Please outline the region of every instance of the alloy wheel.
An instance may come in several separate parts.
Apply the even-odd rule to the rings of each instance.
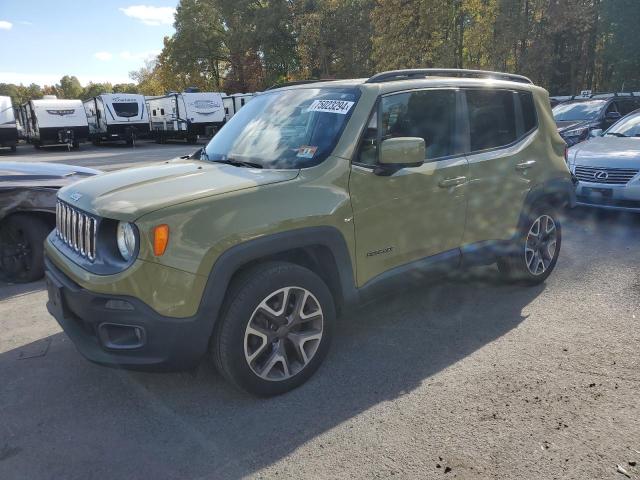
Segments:
[[[323,311],[316,297],[309,291],[300,287],[286,287],[270,293],[254,311],[245,329],[244,342],[245,359],[253,372],[262,379],[272,381],[281,381],[289,379],[303,370],[311,361],[317,351],[322,339],[324,318]]]
[[[524,250],[525,260],[527,268],[531,274],[537,276],[545,273],[551,264],[555,256],[557,244],[557,230],[554,220],[548,215],[541,215],[535,220],[530,228],[526,238]]]

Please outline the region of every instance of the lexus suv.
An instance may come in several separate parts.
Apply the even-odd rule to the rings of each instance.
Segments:
[[[258,95],[227,123],[200,153],[192,157],[100,175],[59,191],[56,229],[46,240],[48,309],[85,357],[100,364],[132,368],[190,369],[207,357],[232,384],[261,396],[280,394],[304,383],[317,369],[327,354],[338,316],[352,306],[439,271],[495,262],[506,278],[525,284],[543,283],[555,267],[562,241],[558,210],[575,202],[572,180],[565,159],[565,144],[555,127],[547,92],[522,76],[480,71],[419,69],[380,73],[368,79],[310,83],[278,88]]]

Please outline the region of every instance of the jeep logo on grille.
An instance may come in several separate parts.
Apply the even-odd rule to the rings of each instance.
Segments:
[[[83,195],[77,192],[75,192],[70,195],[70,199],[76,202],[80,200],[81,199]]]
[[[608,179],[608,173],[605,171],[599,170],[601,171],[596,171],[593,175],[595,179],[601,180],[605,180]]]

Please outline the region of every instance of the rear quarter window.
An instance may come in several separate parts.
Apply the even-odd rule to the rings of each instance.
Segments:
[[[535,106],[533,100],[532,94],[529,92],[521,92],[523,91],[517,93],[519,98],[521,107],[524,132],[527,133],[536,128],[537,124],[537,118]]]
[[[492,149],[509,145],[517,140],[514,96],[512,91],[506,90],[467,90],[466,95],[469,124],[470,148],[472,152]]]

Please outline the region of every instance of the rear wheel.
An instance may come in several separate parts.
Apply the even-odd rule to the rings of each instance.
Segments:
[[[0,223],[0,279],[15,283],[23,283],[35,281],[42,277],[44,273],[44,242],[51,229],[41,218],[30,215],[17,214],[9,217]]]
[[[497,263],[500,272],[509,280],[532,284],[542,283],[551,273],[556,265],[561,245],[561,226],[555,210],[551,205],[543,204],[532,209],[514,249],[514,253],[499,259]]]
[[[236,386],[255,395],[268,396],[282,394],[299,386],[312,376],[325,358],[330,344],[335,316],[335,307],[330,291],[321,279],[313,272],[297,265],[281,262],[273,262],[260,265],[250,270],[235,282],[230,291],[213,337],[211,347],[214,360],[219,371]]]

